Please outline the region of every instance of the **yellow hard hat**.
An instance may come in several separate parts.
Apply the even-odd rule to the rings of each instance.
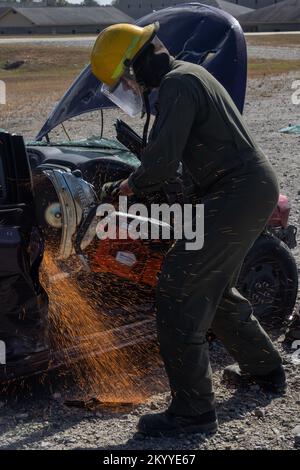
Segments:
[[[91,65],[93,74],[102,82],[110,87],[114,87],[119,81],[125,71],[126,67],[143,47],[148,42],[153,38],[159,26],[157,22],[144,27],[128,24],[117,24],[110,26],[102,31],[97,38],[94,45],[91,56]]]

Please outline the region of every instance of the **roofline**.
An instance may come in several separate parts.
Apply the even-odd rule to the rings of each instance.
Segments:
[[[14,7],[7,7],[7,10],[3,12],[0,16],[0,18],[2,18],[6,15],[12,10],[14,10]]]
[[[249,20],[244,20],[243,22],[242,18],[238,18],[238,21],[242,24],[295,24],[300,25],[300,21],[299,20],[295,21],[267,21]]]
[[[8,7],[8,10],[3,13],[0,17],[1,19],[6,16],[6,15],[12,11],[14,11],[19,14],[28,19],[26,15],[24,14],[23,14],[27,7]],[[113,8],[125,14],[123,15],[127,17],[127,19],[124,18],[123,22],[126,23],[131,24],[134,20],[134,19],[130,17],[130,16],[118,9],[112,5],[100,5],[97,7],[87,7],[89,8],[103,8],[108,7]],[[100,23],[106,25],[116,24],[117,23],[112,23],[108,20],[107,22]],[[71,7],[50,7],[49,8],[54,9],[69,8],[73,8]],[[42,26],[44,27],[51,26],[55,26],[57,25],[47,24],[43,24]],[[38,27],[42,25],[32,22],[32,26],[36,26]],[[42,8],[40,7],[28,7],[28,8],[35,9]],[[82,22],[78,24],[74,24],[74,26],[82,26]],[[67,25],[63,24],[62,24],[58,26],[68,26],[68,23]],[[86,8],[86,7],[82,7],[78,6],[80,7],[72,7],[75,8]],[[22,12],[18,10],[22,9]]]

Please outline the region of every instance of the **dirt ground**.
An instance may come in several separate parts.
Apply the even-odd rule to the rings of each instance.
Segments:
[[[284,346],[282,342],[284,329],[273,337],[283,355],[289,387],[285,397],[265,393],[256,385],[242,390],[222,384],[222,369],[232,361],[219,342],[211,344],[211,356],[220,425],[219,433],[211,437],[183,435],[175,439],[146,439],[135,433],[135,426],[140,416],[146,412],[156,412],[164,409],[169,399],[163,371],[159,365],[149,370],[147,380],[153,394],[147,403],[128,409],[99,408],[95,410],[80,409],[67,407],[64,402],[68,391],[62,381],[53,377],[47,381],[47,386],[31,381],[25,383],[22,392],[4,393],[0,398],[0,449],[175,449],[295,449],[295,434],[300,434],[300,366],[292,362],[292,349]],[[293,80],[300,80],[300,72],[292,53],[286,52],[286,61],[282,57],[282,48],[290,49],[292,43],[279,43],[267,38],[265,43],[249,40],[251,62],[244,116],[248,125],[276,169],[280,183],[281,191],[289,197],[292,205],[290,222],[299,227],[300,202],[300,167],[299,136],[280,134],[278,129],[300,122],[300,107],[291,102]],[[40,58],[39,72],[33,83],[30,67],[12,72],[3,72],[1,66],[8,58],[7,51],[3,52],[0,46],[0,78],[7,80],[8,94],[8,105],[0,107],[0,126],[12,132],[22,133],[26,138],[32,138],[38,131],[55,103],[80,69],[86,55],[79,47],[80,62],[74,54],[66,64],[66,76],[61,68],[59,76],[54,72],[58,65],[54,60],[53,69],[49,71],[47,65],[47,54]],[[75,119],[67,126],[71,135],[99,134],[99,117],[95,115],[88,118]],[[107,137],[115,135],[111,121],[120,115],[115,111],[107,111],[104,130]],[[300,267],[300,251],[297,247],[293,252]],[[138,131],[142,123],[129,121]],[[54,137],[62,136],[61,131],[53,133]],[[256,68],[251,64],[263,64]],[[32,57],[37,57],[34,50]],[[76,72],[71,68],[76,65]]]

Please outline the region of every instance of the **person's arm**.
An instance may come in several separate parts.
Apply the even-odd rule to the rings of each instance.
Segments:
[[[173,76],[165,79],[160,88],[158,101],[159,105],[159,115],[155,124],[154,133],[152,139],[143,152],[141,165],[129,178],[124,184],[124,190],[139,194],[148,193],[158,190],[163,184],[167,180],[175,177],[184,150],[193,124],[197,108],[197,98],[191,81],[187,77],[177,76]]]

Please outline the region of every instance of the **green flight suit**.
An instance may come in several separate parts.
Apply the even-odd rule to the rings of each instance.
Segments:
[[[129,185],[136,194],[145,194],[160,188],[163,182],[175,176],[179,163],[182,162],[183,170],[194,183],[196,200],[204,205],[204,247],[199,250],[187,250],[185,246],[186,240],[177,240],[167,254],[160,277],[157,290],[157,321],[160,350],[169,379],[172,395],[171,412],[182,415],[196,415],[211,410],[215,406],[206,332],[211,327],[243,370],[256,375],[268,373],[281,364],[281,358],[268,337],[253,315],[251,304],[234,288],[240,267],[247,252],[264,228],[278,200],[279,191],[276,176],[269,162],[249,133],[238,110],[227,92],[218,81],[201,66],[171,59],[170,70],[164,77],[159,90],[158,105],[158,114],[151,133],[150,142],[143,153],[141,166],[129,177]]]

